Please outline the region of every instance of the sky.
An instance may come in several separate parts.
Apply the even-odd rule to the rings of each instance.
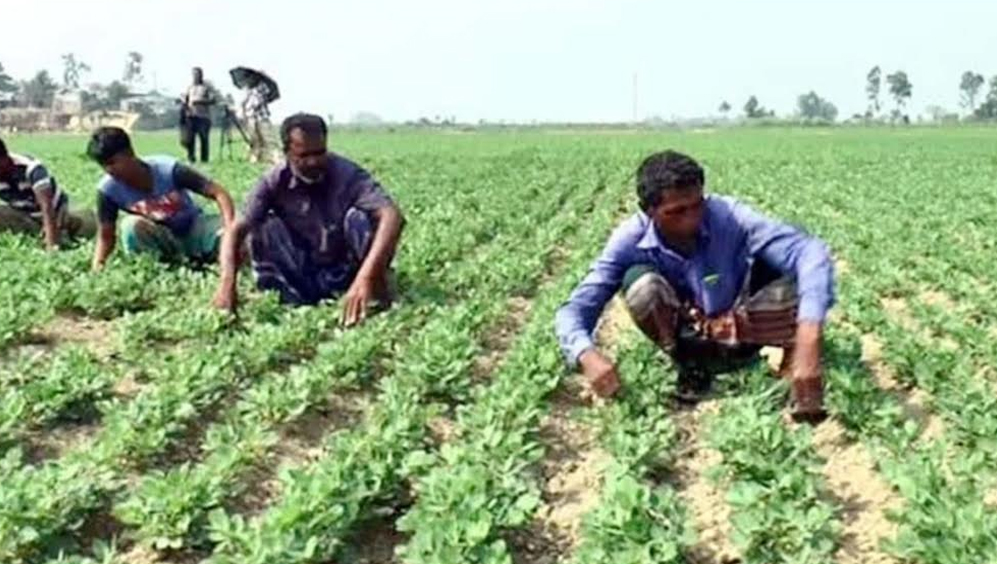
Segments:
[[[866,110],[865,75],[872,66],[907,72],[913,85],[912,116],[935,104],[954,110],[959,109],[959,78],[965,70],[997,76],[996,0],[415,0],[0,0],[0,63],[17,79],[27,78],[42,68],[61,78],[61,55],[70,51],[93,68],[86,80],[107,81],[121,77],[128,51],[140,51],[145,57],[146,86],[177,94],[188,84],[191,66],[203,66],[207,78],[231,90],[226,70],[239,64],[264,69],[279,82],[283,96],[272,108],[277,116],[306,110],[346,121],[363,111],[395,121],[453,115],[460,121],[626,121],[637,118],[713,116],[724,99],[739,113],[749,95],[757,95],[762,105],[784,115],[793,111],[799,94],[812,90],[836,104],[842,117]]]

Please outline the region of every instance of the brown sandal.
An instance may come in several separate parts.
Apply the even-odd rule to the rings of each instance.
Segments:
[[[712,379],[709,374],[699,370],[685,368],[679,370],[679,376],[674,396],[680,403],[693,404],[697,403],[701,400],[709,393],[712,386]]]

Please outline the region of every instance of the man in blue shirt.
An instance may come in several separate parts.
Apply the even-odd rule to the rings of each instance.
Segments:
[[[556,333],[569,365],[581,368],[596,395],[611,396],[621,387],[614,364],[595,347],[592,335],[601,312],[616,292],[621,290],[632,318],[642,331],[675,359],[680,373],[680,393],[701,393],[709,387],[709,365],[754,356],[762,345],[781,347],[785,353],[780,375],[791,379],[794,418],[815,421],[824,415],[821,364],[822,326],[834,299],[832,261],[824,243],[791,226],[771,220],[736,200],[704,194],[704,170],[691,158],[672,150],[648,156],[637,171],[637,189],[641,210],[618,227],[590,271],[556,315]]]

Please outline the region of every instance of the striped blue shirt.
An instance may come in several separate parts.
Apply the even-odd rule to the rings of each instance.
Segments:
[[[798,320],[822,322],[834,301],[833,267],[828,248],[823,242],[790,225],[775,221],[731,198],[708,195],[694,255],[684,257],[667,246],[660,237],[651,218],[642,211],[632,216],[614,230],[600,257],[592,265],[588,274],[556,314],[555,327],[561,348],[569,364],[575,366],[582,353],[593,346],[593,330],[606,304],[621,287],[625,272],[634,265],[651,265],[674,287],[680,299],[696,305],[709,317],[730,310],[740,292],[754,258],[760,258],[779,271],[795,278],[799,295]]]

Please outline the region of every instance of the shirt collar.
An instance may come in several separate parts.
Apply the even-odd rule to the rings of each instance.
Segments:
[[[290,180],[287,186],[289,190],[293,191],[300,187],[307,188],[310,186],[322,185],[326,185],[329,183],[333,173],[333,168],[331,165],[331,159],[328,159],[326,167],[326,174],[322,181],[313,185],[306,184],[295,175],[289,163],[285,160],[284,166],[290,176]]]
[[[637,244],[637,248],[645,250],[657,248],[663,249],[664,245],[659,236],[653,219],[645,212],[641,210],[640,215],[646,224],[644,232]]]
[[[290,177],[290,181],[289,181],[287,186],[288,190],[292,191],[296,189],[301,184],[303,184],[299,179],[294,173],[289,163],[285,162],[285,166]]]

